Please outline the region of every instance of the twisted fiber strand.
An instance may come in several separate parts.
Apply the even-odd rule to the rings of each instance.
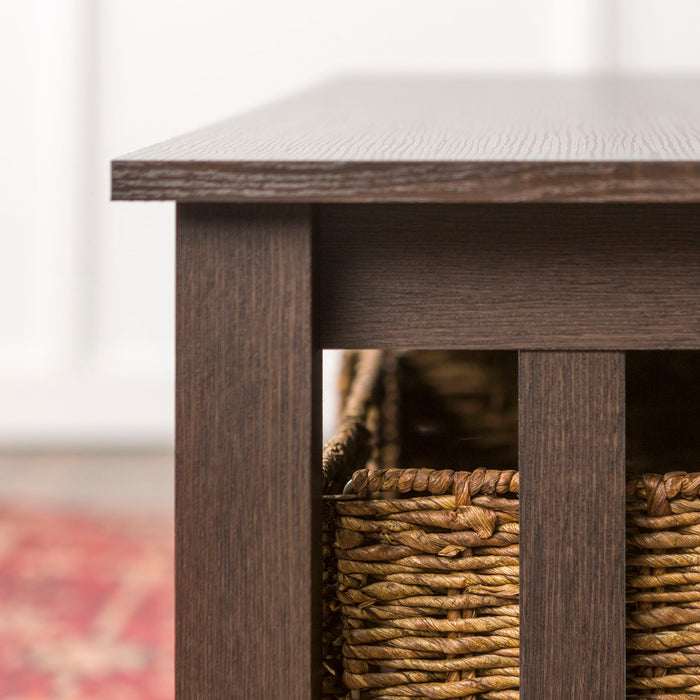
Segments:
[[[648,474],[629,479],[627,483],[627,498],[634,497],[647,504],[648,514],[652,516],[665,515],[670,500],[679,497],[692,500],[697,499],[700,493],[700,472],[689,473],[677,471],[663,474]]]
[[[370,434],[363,419],[349,417],[343,419],[333,440],[326,444],[323,451],[322,466],[324,493],[332,492],[333,485],[343,481],[345,475],[350,473],[359,466],[367,462],[370,452]]]
[[[354,375],[343,407],[341,423],[332,439],[324,446],[322,458],[322,469],[325,492],[331,491],[333,486],[339,482],[343,483],[354,470],[366,464],[370,455],[373,440],[372,429],[374,421],[370,419],[370,414],[377,405],[374,400],[378,386],[382,367],[383,353],[377,350],[368,350],[358,353],[354,368]]]
[[[378,494],[384,491],[396,491],[400,493],[417,492],[426,492],[437,495],[449,492],[454,493],[458,506],[471,504],[471,497],[480,493],[491,495],[517,494],[519,490],[519,473],[514,470],[499,470],[479,469],[469,472],[448,470],[388,468],[379,470],[358,470],[353,474],[346,490],[364,499],[369,494]]]
[[[389,575],[397,573],[418,573],[435,570],[448,572],[465,571],[481,568],[488,570],[498,555],[490,555],[466,558],[462,557],[448,559],[441,557],[428,555],[408,557],[387,563],[383,562],[369,562],[358,560],[338,559],[338,570],[347,573],[359,573]],[[504,557],[503,564],[514,568],[517,574],[517,551]]]
[[[395,497],[388,500],[365,500],[347,501],[342,513],[366,515],[388,515],[392,513],[409,513],[415,511],[431,510],[440,511],[454,511],[458,503],[456,497],[452,494],[445,495],[413,496],[408,499],[399,499]],[[518,522],[518,503],[511,499],[490,495],[476,495],[471,497],[471,503],[475,505],[482,505],[493,510],[502,510],[510,514],[510,522]]]

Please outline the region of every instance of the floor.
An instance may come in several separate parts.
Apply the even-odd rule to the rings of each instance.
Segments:
[[[174,694],[173,457],[171,453],[66,452],[62,453],[0,453],[0,700],[172,700]]]

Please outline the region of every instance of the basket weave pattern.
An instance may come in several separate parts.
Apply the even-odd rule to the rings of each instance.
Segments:
[[[358,470],[352,477],[351,488],[361,499],[337,503],[336,551],[338,559],[338,597],[342,607],[344,644],[345,684],[351,692],[347,698],[419,697],[444,698],[474,696],[503,699],[517,698],[518,676],[518,473],[513,471],[477,470],[473,473],[425,469]],[[385,500],[377,496],[396,493]]]
[[[348,490],[359,498],[336,503],[337,594],[343,621],[343,657],[346,698],[443,698],[514,699],[519,697],[518,520],[518,472],[479,469],[471,472],[423,469],[363,470],[355,472]],[[630,478],[627,487],[627,698],[648,697],[679,700],[700,696],[700,473],[671,472]]]
[[[678,700],[700,696],[700,473],[669,472],[663,475],[647,474],[628,482],[627,495],[627,691],[627,698],[648,697]]]

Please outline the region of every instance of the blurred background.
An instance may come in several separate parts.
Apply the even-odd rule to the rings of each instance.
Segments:
[[[700,68],[700,3],[693,0],[436,0],[428,4],[412,0],[357,0],[351,6],[322,0],[234,2],[222,0],[21,0],[0,0],[0,74],[3,138],[0,194],[4,225],[0,242],[0,320],[0,448],[170,448],[173,432],[174,206],[170,203],[109,203],[109,160],[131,150],[253,107],[343,71],[459,71],[584,73],[622,71],[688,71]]]
[[[2,131],[0,182],[0,328],[0,620],[0,694],[1,698],[172,698],[171,661],[172,472],[174,337],[174,208],[172,204],[109,203],[109,161],[114,157],[293,92],[338,73],[382,71],[537,73],[695,72],[700,68],[700,4],[695,0],[529,0],[357,0],[350,4],[319,0],[242,2],[227,0],[0,0],[0,124]],[[337,354],[324,354],[326,426],[332,422]],[[134,625],[145,609],[159,610],[146,630]],[[73,611],[57,621],[57,608]],[[46,597],[48,584],[62,593]]]

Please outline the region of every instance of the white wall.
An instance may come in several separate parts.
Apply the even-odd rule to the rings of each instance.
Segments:
[[[338,72],[361,71],[412,71],[579,72],[616,69],[679,70],[700,68],[700,45],[695,36],[700,20],[698,0],[431,0],[357,0],[351,4],[320,0],[185,0],[0,0],[0,124],[3,134],[0,197],[3,225],[0,253],[0,446],[83,445],[169,445],[172,438],[173,392],[173,204],[109,203],[109,158],[248,108]]]

